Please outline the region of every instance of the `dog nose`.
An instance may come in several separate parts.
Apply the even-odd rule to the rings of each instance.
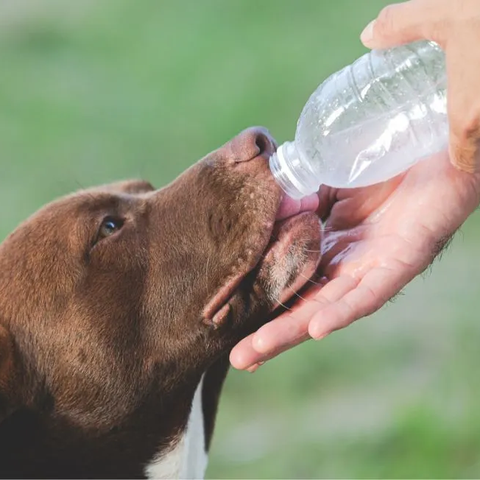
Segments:
[[[277,146],[275,141],[267,129],[262,127],[252,127],[242,132],[233,139],[231,143],[231,151],[235,162],[247,162],[261,156],[268,160],[275,151]]]

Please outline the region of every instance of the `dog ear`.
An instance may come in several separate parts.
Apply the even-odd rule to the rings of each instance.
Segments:
[[[18,394],[17,389],[19,385],[17,383],[19,379],[18,370],[18,358],[15,351],[15,347],[12,334],[6,328],[0,325],[0,423],[13,410],[14,410],[18,400]]]

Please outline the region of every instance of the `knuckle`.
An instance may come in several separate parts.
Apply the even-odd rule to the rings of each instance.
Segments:
[[[453,165],[463,172],[474,173],[478,168],[478,144],[471,142],[464,142],[453,139],[452,138],[450,148],[450,157]]]
[[[375,34],[382,36],[388,35],[394,32],[397,22],[396,23],[395,7],[392,5],[388,5],[381,10],[376,20],[374,30],[375,28]]]
[[[344,309],[344,313],[343,318],[338,322],[339,328],[344,328],[346,327],[352,323],[357,319],[357,316],[354,308],[350,301],[346,299],[345,298],[343,303]]]
[[[468,109],[452,111],[450,117],[451,127],[451,131],[458,141],[462,143],[480,140],[480,108],[470,108]]]
[[[455,17],[452,13],[452,5],[448,2],[440,2],[437,0],[417,0],[418,12],[418,16],[411,20],[416,23],[416,28],[421,37],[434,41],[439,44],[442,48],[446,48],[446,42],[451,35],[452,27]]]
[[[480,138],[480,115],[478,111],[477,111],[471,115],[468,115],[465,119],[463,130],[464,132],[464,138],[467,140],[473,140],[478,141]]]

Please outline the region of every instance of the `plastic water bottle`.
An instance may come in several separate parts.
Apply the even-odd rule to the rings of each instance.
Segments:
[[[385,181],[405,171],[420,159],[442,150],[447,145],[448,133],[445,56],[440,47],[433,42],[424,41],[390,49],[372,51],[330,77],[316,89],[305,106],[298,122],[295,142],[285,142],[270,159],[270,168],[278,183],[290,197],[299,198],[316,192],[322,184],[337,188],[360,187]]]

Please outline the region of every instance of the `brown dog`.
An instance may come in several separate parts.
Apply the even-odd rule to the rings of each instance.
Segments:
[[[220,390],[228,368],[228,352],[236,342],[259,327],[279,303],[289,298],[314,272],[319,262],[320,222],[314,211],[291,210],[290,217],[282,220],[276,213],[289,210],[270,173],[267,160],[276,147],[264,129],[249,129],[189,169],[175,181],[160,191],[141,181],[119,183],[80,192],[47,205],[18,228],[0,247],[0,477],[88,478],[195,477],[203,476]]]

